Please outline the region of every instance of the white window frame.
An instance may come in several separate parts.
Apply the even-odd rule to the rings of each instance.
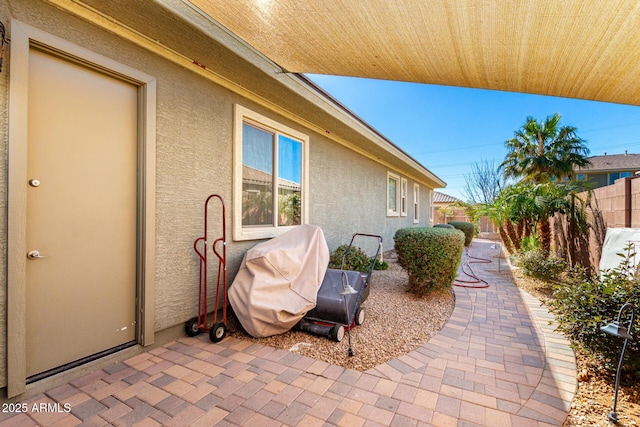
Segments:
[[[400,194],[400,216],[405,217],[407,216],[408,192],[408,183],[406,178],[402,177],[401,179]]]
[[[388,217],[395,217],[399,216],[400,212],[399,208],[400,206],[400,187],[401,183],[400,176],[389,171],[387,172],[386,187],[386,209]],[[391,209],[390,207],[389,185],[389,180],[395,180],[396,184],[395,199],[395,209]]]
[[[413,223],[415,224],[419,223],[420,213],[420,206],[419,199],[420,189],[419,184],[415,183],[413,185]]]
[[[262,227],[242,227],[242,185],[243,163],[242,155],[243,133],[243,124],[247,123],[284,136],[290,137],[302,143],[302,150],[301,197],[302,201],[301,212],[301,224],[308,223],[309,211],[309,193],[308,189],[309,177],[309,136],[288,127],[274,120],[253,111],[237,103],[234,108],[233,159],[233,239],[237,241],[262,239],[276,237],[296,226],[279,226],[277,219],[277,197],[274,197],[274,224]],[[275,188],[274,195],[279,194]],[[274,186],[278,185],[275,179]],[[273,173],[277,176],[277,170]]]

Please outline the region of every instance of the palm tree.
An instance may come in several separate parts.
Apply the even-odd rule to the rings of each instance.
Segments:
[[[476,204],[470,212],[472,217],[476,219],[482,216],[488,217],[497,227],[499,234],[504,245],[509,253],[515,253],[516,249],[513,244],[510,234],[507,230],[507,224],[510,224],[506,207],[497,196],[492,203]]]
[[[535,202],[532,196],[534,185],[533,183],[524,181],[507,187],[499,194],[499,201],[506,206],[507,211],[509,215],[509,219],[517,224],[517,230],[515,231],[515,237],[519,242],[518,247],[520,246],[523,238],[530,235],[533,227],[537,224],[535,220],[536,214],[536,209]]]
[[[570,265],[574,266],[579,264],[585,267],[590,266],[591,262],[588,249],[589,243],[589,231],[591,227],[588,220],[587,206],[590,204],[591,194],[590,190],[586,192],[586,197],[579,195],[585,191],[584,183],[569,182],[562,185],[566,196],[568,209],[565,212],[564,220],[555,225],[559,228],[559,244],[564,247]]]
[[[500,167],[506,177],[520,178],[522,182],[531,182],[537,184],[527,192],[534,202],[537,227],[542,250],[545,256],[550,253],[551,232],[549,222],[549,217],[564,209],[563,199],[552,186],[543,185],[555,179],[569,178],[573,179],[575,175],[574,168],[587,166],[591,164],[587,157],[589,152],[583,139],[577,136],[577,128],[570,126],[560,126],[561,117],[557,112],[540,123],[532,117],[528,117],[523,125],[515,132],[513,138],[504,142],[508,152]]]
[[[499,168],[503,170],[505,177],[520,178],[538,183],[547,182],[555,178],[559,180],[566,177],[572,178],[575,174],[574,167],[583,167],[591,165],[587,157],[589,151],[584,140],[577,136],[577,128],[570,126],[560,126],[561,115],[557,113],[548,117],[541,123],[532,117],[528,117],[523,125],[514,133],[514,137],[504,142],[508,152]]]
[[[552,233],[551,232],[550,218],[557,213],[566,213],[569,208],[569,202],[565,188],[560,185],[556,185],[549,183],[541,183],[534,186],[532,194],[535,208],[538,236],[542,253],[545,258],[550,254]]]

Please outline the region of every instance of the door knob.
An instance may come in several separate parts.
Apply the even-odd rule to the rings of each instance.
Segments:
[[[38,250],[32,250],[27,253],[27,258],[33,260],[46,257],[46,256],[41,255]]]

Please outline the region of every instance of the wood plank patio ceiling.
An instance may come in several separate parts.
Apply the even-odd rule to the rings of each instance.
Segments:
[[[333,0],[188,0],[195,6],[288,72],[330,74],[539,94],[635,105],[640,105],[640,1],[634,0]]]

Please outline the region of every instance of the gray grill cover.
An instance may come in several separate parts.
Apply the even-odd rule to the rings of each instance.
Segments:
[[[280,236],[259,244],[247,251],[241,264],[240,269],[231,286],[228,293],[230,303],[243,328],[253,337],[265,337],[286,332],[290,329],[310,310],[316,306],[316,297],[329,263],[329,251],[322,230],[318,227],[310,225],[301,225]]]

